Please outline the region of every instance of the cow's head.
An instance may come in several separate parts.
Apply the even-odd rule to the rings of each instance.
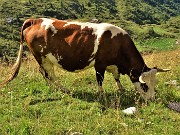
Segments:
[[[145,101],[149,100],[150,99],[154,99],[155,97],[155,85],[157,81],[155,77],[156,73],[159,72],[165,72],[170,70],[168,69],[160,69],[154,68],[146,72],[144,72],[142,73],[139,78],[139,82],[136,82],[134,83],[135,87]]]

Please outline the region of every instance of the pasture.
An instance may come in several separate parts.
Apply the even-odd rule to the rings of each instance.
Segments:
[[[179,84],[173,85],[166,85],[165,82],[175,80],[180,84],[180,49],[171,50],[153,53],[143,56],[148,66],[151,67],[157,66],[163,68],[168,68],[172,71],[165,73],[161,73],[157,75],[158,82],[156,86],[157,93],[155,101],[146,103],[145,104],[136,92],[130,80],[127,76],[121,76],[121,81],[126,90],[123,92],[118,91],[111,73],[106,73],[103,85],[105,91],[104,95],[99,95],[97,91],[98,90],[95,75],[95,71],[93,68],[77,73],[71,73],[61,70],[57,70],[56,72],[62,85],[69,89],[70,93],[63,93],[58,89],[52,86],[48,86],[39,72],[38,66],[33,57],[30,54],[27,59],[23,61],[19,74],[16,79],[15,79],[3,88],[0,89],[0,134],[4,135],[8,134],[19,135],[69,135],[73,134],[94,135],[132,135],[139,134],[143,135],[150,134],[173,134],[178,135],[180,132],[180,114],[167,108],[167,102],[180,102],[180,88]],[[11,66],[1,63],[0,68],[0,81],[4,80]],[[138,110],[135,115],[129,116],[122,113],[122,110],[132,106],[135,106]]]

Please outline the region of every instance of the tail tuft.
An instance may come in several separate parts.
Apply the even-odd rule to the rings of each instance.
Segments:
[[[23,48],[23,44],[20,44],[20,48],[18,53],[18,57],[16,61],[11,70],[11,72],[7,77],[5,80],[6,81],[4,81],[0,84],[0,88],[1,88],[5,85],[11,81],[17,76],[21,65],[22,55]]]

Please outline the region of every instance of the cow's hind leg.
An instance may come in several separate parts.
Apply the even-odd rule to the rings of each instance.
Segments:
[[[42,64],[39,65],[41,65],[39,69],[39,70],[47,82],[50,83],[54,82],[58,80],[54,72],[54,65],[47,57],[46,59],[42,59]]]
[[[70,91],[68,90],[60,84],[60,83],[57,77],[54,72],[54,67],[53,63],[49,62],[44,62],[42,66],[40,66],[39,70],[48,84],[51,86],[52,86],[56,89],[61,89],[62,92],[67,93]]]
[[[55,82],[55,78],[51,78],[53,77],[49,74],[51,73],[47,73],[49,72],[43,68],[45,67],[40,66],[39,69],[40,72],[48,84],[51,84],[54,80]],[[52,70],[53,70],[53,69],[52,68]],[[51,72],[52,72],[52,71],[51,70]]]

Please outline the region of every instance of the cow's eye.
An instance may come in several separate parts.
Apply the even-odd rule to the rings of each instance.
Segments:
[[[148,85],[147,87],[146,83],[141,83],[141,87],[144,91],[145,92],[149,91],[148,90]]]

